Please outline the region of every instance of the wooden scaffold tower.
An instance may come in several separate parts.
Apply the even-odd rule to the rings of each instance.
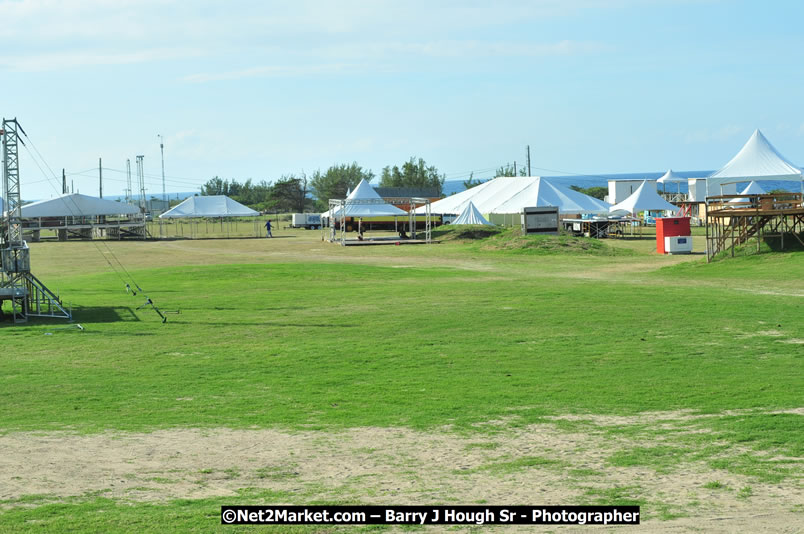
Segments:
[[[729,252],[732,258],[735,254],[735,247],[746,245],[751,239],[755,239],[758,253],[762,241],[768,238],[779,238],[780,248],[785,248],[785,238],[790,245],[792,241],[804,248],[804,206],[801,193],[782,193],[753,195],[737,194],[706,197],[706,227],[707,261],[711,262],[714,257],[723,252]]]

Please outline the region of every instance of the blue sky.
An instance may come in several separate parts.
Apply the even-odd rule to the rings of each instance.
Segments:
[[[0,53],[0,116],[17,117],[49,166],[59,175],[64,167],[81,193],[97,194],[97,157],[110,169],[125,170],[125,160],[144,153],[149,195],[161,193],[159,135],[164,135],[167,191],[191,191],[213,176],[272,181],[284,175],[355,161],[374,170],[421,156],[451,179],[492,176],[494,168],[507,162],[525,163],[525,145],[531,145],[533,174],[596,173],[715,169],[728,162],[757,127],[791,161],[804,166],[803,2],[614,0],[461,1],[162,1],[150,0],[0,1],[3,32]],[[48,198],[56,193],[26,151],[21,160],[23,198]],[[104,194],[121,194],[124,186],[124,173],[104,171]]]

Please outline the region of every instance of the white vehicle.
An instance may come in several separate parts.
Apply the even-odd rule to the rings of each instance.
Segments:
[[[296,213],[292,213],[292,221],[291,228],[318,229],[321,227],[321,218],[320,214]]]

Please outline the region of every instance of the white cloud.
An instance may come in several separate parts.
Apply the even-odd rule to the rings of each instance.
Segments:
[[[607,51],[612,48],[604,43],[565,40],[552,43],[536,43],[519,41],[446,40],[425,42],[388,42],[354,43],[317,48],[312,50],[310,54],[321,57],[332,57],[356,59],[385,59],[401,56],[415,56],[451,58],[468,57],[472,58],[485,57],[536,57],[563,56]]]
[[[582,10],[610,8],[611,0],[543,0],[527,1],[503,0],[493,3],[450,0],[433,4],[422,0],[344,0],[333,2],[320,0],[268,1],[231,0],[226,2],[157,0],[0,0],[0,18],[3,22],[4,57],[0,63],[8,68],[27,70],[61,69],[80,66],[140,62],[187,57],[181,53],[166,54],[149,51],[193,50],[193,55],[233,58],[263,54],[272,49],[293,55],[314,49],[322,57],[350,58],[407,54],[440,57],[521,55],[534,56],[574,53],[601,45],[574,41],[541,44],[528,42],[498,42],[463,38],[468,35],[477,36],[485,29],[494,30],[510,23],[525,24],[549,17],[572,15]],[[617,6],[632,5],[635,0],[618,0]],[[432,40],[433,35],[445,36],[439,40]]]
[[[181,80],[192,83],[262,77],[293,77],[324,74],[346,74],[364,71],[385,72],[395,70],[394,63],[403,59],[438,58],[460,59],[465,58],[529,57],[533,58],[594,53],[612,50],[603,43],[564,41],[552,43],[502,42],[471,41],[443,41],[419,43],[358,43],[316,48],[306,51],[297,51],[292,54],[299,61],[293,65],[273,64],[215,73],[201,73],[185,76]],[[336,62],[327,63],[328,59]]]
[[[106,65],[116,65],[140,63],[162,60],[183,59],[200,56],[200,51],[188,49],[153,49],[128,52],[108,53],[89,51],[74,51],[47,53],[27,56],[14,56],[0,57],[0,65],[12,70],[28,72],[61,70],[80,67]]]
[[[259,66],[238,70],[215,73],[204,73],[189,75],[182,78],[182,81],[193,83],[199,83],[213,81],[233,80],[240,79],[260,77],[293,77],[322,74],[343,73],[353,68],[353,66],[346,64],[324,64],[320,65],[296,65],[292,66],[284,65],[273,65]]]

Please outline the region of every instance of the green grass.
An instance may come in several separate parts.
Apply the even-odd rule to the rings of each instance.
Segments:
[[[629,506],[643,506],[646,502],[638,496],[641,490],[640,486],[618,486],[610,488],[590,488],[585,491],[584,505]]]
[[[287,494],[281,492],[245,490],[235,497],[225,498],[185,500],[175,500],[165,503],[139,503],[133,505],[106,498],[73,498],[54,503],[46,499],[29,499],[27,504],[39,504],[35,507],[20,506],[0,512],[0,533],[14,533],[23,531],[42,532],[97,532],[112,533],[149,532],[153,533],[172,532],[268,532],[277,533],[356,532],[383,531],[385,527],[369,526],[364,527],[356,526],[337,527],[327,526],[241,526],[221,525],[220,506],[247,503],[251,504],[289,502]]]
[[[277,254],[260,263],[192,265],[175,251],[143,245],[144,260],[134,257],[131,273],[163,310],[182,310],[163,325],[151,310],[137,310],[145,298],[126,295],[118,277],[97,267],[77,273],[62,268],[47,272],[46,280],[74,302],[75,318],[86,330],[62,330],[63,322],[37,322],[0,330],[4,347],[0,375],[0,432],[69,430],[83,433],[153,430],[163,428],[229,428],[338,429],[366,426],[396,426],[434,430],[448,426],[477,438],[468,448],[492,452],[497,445],[486,440],[513,427],[546,422],[545,416],[571,414],[631,415],[650,411],[685,410],[714,416],[678,423],[673,429],[634,425],[612,430],[612,435],[633,440],[663,438],[667,445],[634,446],[611,454],[610,465],[671,471],[682,463],[693,461],[772,484],[800,475],[800,464],[784,458],[801,458],[804,429],[799,415],[765,412],[801,407],[802,375],[803,303],[798,285],[804,274],[804,253],[768,254],[706,264],[699,260],[668,266],[678,259],[650,256],[651,242],[622,246],[564,238],[520,238],[507,231],[470,243],[448,242],[430,247],[365,247],[373,250],[325,249],[326,261],[307,251],[306,262]],[[221,502],[289,501],[287,494],[243,494],[235,498],[129,505],[103,498],[13,501],[0,514],[0,531],[19,531],[19,527],[55,531],[206,531],[217,528]],[[482,472],[505,474],[533,468],[560,468],[576,478],[596,478],[597,471],[530,454],[482,464]],[[630,486],[587,490],[587,503],[646,504],[641,488]],[[229,479],[255,474],[264,480],[294,480],[293,466],[256,466],[222,472]],[[580,433],[593,428],[589,421],[556,421],[554,425]],[[69,260],[69,245],[47,244],[60,252],[55,265]],[[676,511],[656,505],[659,518],[677,517]],[[743,415],[720,415],[727,410],[758,410]],[[738,495],[747,499],[753,492],[745,486]],[[245,252],[230,261],[252,261]],[[504,425],[477,425],[502,420]]]
[[[683,461],[689,452],[688,450],[676,447],[668,446],[657,446],[653,447],[639,447],[628,450],[619,451],[611,456],[608,461],[610,465],[620,467],[649,466],[660,472],[666,472]]]
[[[187,267],[136,272],[137,279],[164,309],[182,309],[163,326],[150,310],[133,310],[143,299],[124,295],[111,275],[74,276],[61,285],[62,292],[83,297],[75,315],[86,331],[56,331],[38,324],[4,331],[6,355],[0,361],[0,401],[14,409],[0,412],[0,427],[6,431],[68,428],[90,432],[108,429],[139,430],[176,426],[244,428],[254,426],[337,427],[371,425],[429,428],[449,423],[462,426],[515,414],[523,425],[544,415],[571,413],[635,413],[643,411],[685,409],[714,412],[726,409],[799,407],[802,377],[788,371],[802,364],[795,347],[764,335],[740,339],[733,332],[758,331],[758,318],[781,325],[785,338],[804,338],[803,323],[789,320],[801,314],[801,298],[733,292],[719,287],[700,287],[693,293],[683,286],[529,277],[521,274],[501,279],[473,270],[441,268],[387,268],[359,264],[288,264]],[[785,442],[801,434],[794,424],[777,437]],[[764,439],[758,431],[747,439]]]

